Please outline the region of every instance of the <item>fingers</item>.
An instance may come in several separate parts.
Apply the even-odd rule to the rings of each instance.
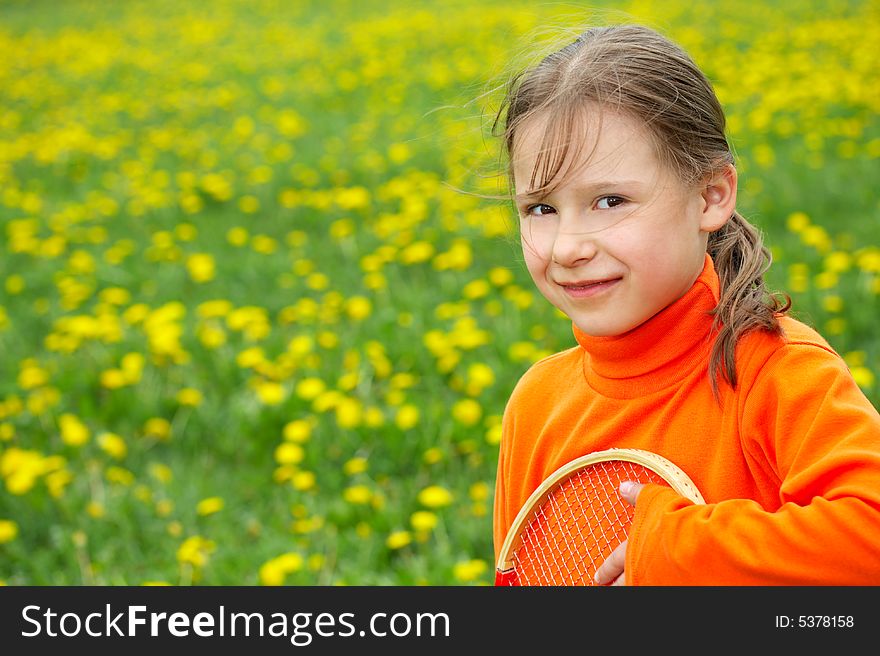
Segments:
[[[621,544],[616,547],[602,565],[598,568],[593,580],[599,585],[606,585],[610,583],[617,585],[625,585],[625,580],[623,575],[626,556],[627,541],[625,539]]]
[[[625,539],[621,544],[616,547],[602,565],[598,568],[594,578],[595,582],[600,585],[626,586],[625,570],[627,542]],[[622,498],[634,507],[638,497],[645,485],[632,481],[623,481],[618,489]]]
[[[622,498],[632,505],[635,505],[639,494],[644,487],[644,484],[639,483],[632,481],[624,481],[619,488],[619,492]]]

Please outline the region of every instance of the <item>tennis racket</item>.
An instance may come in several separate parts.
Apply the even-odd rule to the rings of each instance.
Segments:
[[[567,463],[552,474],[531,494],[517,515],[505,538],[497,564],[495,585],[510,586],[594,585],[593,578],[597,569],[626,537],[635,509],[621,497],[618,491],[620,483],[627,480],[666,485],[695,503],[704,503],[702,496],[690,478],[667,458],[646,450],[616,448],[591,453]]]

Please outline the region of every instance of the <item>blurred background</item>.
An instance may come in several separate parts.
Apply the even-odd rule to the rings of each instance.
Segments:
[[[795,316],[818,328],[847,361],[859,385],[876,406],[880,400],[880,228],[878,200],[880,26],[877,1],[603,2],[264,0],[98,2],[35,0],[0,2],[0,417],[0,581],[10,585],[121,584],[478,585],[492,582],[491,509],[502,409],[518,377],[539,357],[573,345],[572,326],[533,290],[520,254],[510,204],[487,197],[506,192],[498,146],[488,127],[513,61],[528,61],[536,39],[593,22],[638,20],[682,43],[712,80],[726,109],[741,182],[739,210],[763,230],[775,257],[769,285],[792,295]]]

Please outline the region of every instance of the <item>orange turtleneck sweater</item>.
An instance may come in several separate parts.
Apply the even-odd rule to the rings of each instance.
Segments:
[[[629,585],[880,585],[880,415],[853,380],[845,363],[818,333],[789,316],[781,317],[783,336],[754,331],[741,338],[736,351],[738,389],[720,384],[720,403],[713,397],[708,372],[712,319],[707,313],[717,305],[720,283],[708,254],[701,275],[686,295],[632,331],[616,337],[591,337],[573,327],[578,345],[537,362],[520,378],[505,409],[495,497],[494,534],[496,558],[509,526],[532,491],[558,467],[589,452],[617,446],[656,451],[682,468],[700,489],[707,505],[694,505],[668,488],[649,484],[640,494],[628,540],[626,575]]]

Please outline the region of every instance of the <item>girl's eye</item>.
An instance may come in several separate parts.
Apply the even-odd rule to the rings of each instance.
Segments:
[[[543,216],[554,212],[555,211],[553,207],[542,203],[532,205],[526,208],[526,214],[530,216]]]
[[[606,196],[599,199],[597,203],[597,209],[610,209],[618,206],[624,203],[626,201],[622,197],[614,196]]]

